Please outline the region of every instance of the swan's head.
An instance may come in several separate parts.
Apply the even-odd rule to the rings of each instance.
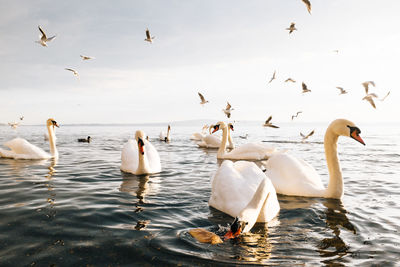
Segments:
[[[228,126],[231,131],[234,131],[234,127],[232,123],[229,123]]]
[[[59,127],[58,123],[53,119],[51,118],[50,117],[47,121],[47,126]]]
[[[89,141],[90,143],[91,138],[89,135],[87,138],[88,143]]]
[[[225,240],[237,237],[238,236],[239,236],[245,227],[247,223],[242,221],[237,217],[236,217],[230,227],[230,230],[225,234],[224,238]]]
[[[145,133],[143,131],[139,130],[137,132],[136,130],[135,138],[137,142],[138,146],[138,148],[141,154],[144,155],[144,140],[146,137]]]
[[[365,144],[360,135],[361,131],[354,123],[348,120],[344,119],[339,119],[335,120],[329,125],[328,129],[330,129],[336,134],[340,136],[346,136],[351,138],[359,142],[364,145],[366,145]]]
[[[212,125],[213,129],[212,133],[214,133],[220,129],[223,129],[227,127],[228,126],[224,123],[226,122],[221,121],[217,123],[217,124],[213,126]]]

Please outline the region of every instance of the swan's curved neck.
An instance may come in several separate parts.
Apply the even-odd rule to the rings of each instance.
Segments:
[[[136,171],[136,174],[144,174],[149,173],[149,169],[148,164],[147,157],[145,157],[145,155],[141,153],[139,147],[138,150],[138,154],[139,160],[138,167]]]
[[[50,152],[53,158],[58,158],[58,152],[56,146],[56,142],[54,126],[50,125],[48,127],[47,125],[49,137]]]
[[[168,127],[167,134],[167,140],[170,140],[170,127]]]
[[[226,146],[228,137],[228,132],[227,127],[223,127],[222,130],[223,131],[221,143],[219,149],[218,148],[217,158],[222,158],[224,155],[226,150]]]
[[[246,222],[247,224],[243,230],[243,232],[247,232],[248,231],[253,227],[256,222],[262,208],[268,199],[269,195],[269,190],[267,182],[268,182],[268,178],[264,178],[259,185],[256,191],[251,200],[243,210],[242,210],[238,216],[240,220]]]
[[[325,192],[325,198],[331,198],[340,199],[343,195],[343,180],[339,161],[337,153],[337,145],[338,135],[334,133],[328,128],[325,135],[324,139],[324,143],[325,153],[327,164],[329,175],[329,181],[328,186]]]
[[[231,136],[231,131],[229,127],[228,132],[228,137],[229,147],[230,149],[234,149],[235,146],[234,145],[233,140]]]

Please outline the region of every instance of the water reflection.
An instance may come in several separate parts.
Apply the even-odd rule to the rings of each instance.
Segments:
[[[55,208],[56,194],[55,190],[54,192],[53,177],[56,173],[56,169],[54,168],[57,164],[58,160],[54,158],[52,159],[51,160],[49,167],[48,165],[48,170],[49,170],[45,176],[47,180],[45,184],[46,187],[48,191],[47,203],[49,203],[49,209],[46,215],[49,218],[54,218],[57,212]]]
[[[155,194],[159,191],[160,187],[160,178],[156,176],[152,176],[150,181],[150,175],[144,175],[138,176],[131,174],[127,173],[123,173],[122,176],[123,179],[119,189],[121,192],[125,192],[130,194],[134,196],[138,199],[138,204],[144,204],[146,195]]]
[[[324,199],[323,205],[327,208],[324,212],[326,216],[326,225],[331,229],[334,236],[329,238],[324,238],[319,242],[317,247],[321,257],[330,257],[338,255],[342,256],[348,253],[349,247],[343,240],[340,236],[341,232],[341,229],[346,229],[356,235],[356,230],[355,226],[351,223],[347,217],[347,212],[344,208],[340,200],[330,199]]]

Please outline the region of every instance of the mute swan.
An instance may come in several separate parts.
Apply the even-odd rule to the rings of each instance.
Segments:
[[[5,143],[4,145],[11,149],[10,150],[0,149],[0,157],[19,159],[41,159],[58,158],[58,152],[56,146],[56,141],[54,127],[60,127],[55,120],[50,118],[46,121],[49,137],[50,151],[51,155],[46,152],[42,149],[30,143],[24,139],[20,138],[16,138]]]
[[[361,131],[357,128],[353,122],[343,119],[336,119],[328,127],[324,139],[325,154],[329,173],[329,183],[327,189],[323,185],[321,179],[313,167],[301,159],[298,159],[287,153],[273,153],[265,164],[267,176],[270,178],[276,189],[277,193],[287,195],[311,197],[317,197],[341,199],[343,195],[343,179],[337,153],[337,141],[339,136],[347,136],[352,138],[364,145],[366,145],[359,135]]]
[[[161,132],[160,133],[159,137],[160,141],[169,142],[171,140],[170,137],[170,125],[168,125],[168,128],[167,133]]]
[[[213,127],[214,129],[213,133],[222,128],[223,133],[222,140],[221,144],[218,150],[217,157],[218,159],[251,160],[260,160],[267,159],[270,154],[276,151],[276,148],[260,143],[250,143],[239,146],[241,147],[236,148],[229,152],[226,152],[226,144],[228,140],[228,127],[223,121],[219,122]]]
[[[86,138],[80,138],[79,137],[78,142],[83,142],[90,143],[91,139],[91,137],[89,136]]]
[[[221,145],[221,140],[220,138],[213,135],[212,136],[211,130],[214,126],[215,125],[211,125],[209,128],[209,130],[210,134],[203,137],[201,141],[201,142],[198,143],[198,146],[204,148],[219,148]],[[229,123],[228,126],[228,144],[227,148],[230,149],[234,149],[235,147],[233,140],[231,136],[231,131],[234,131],[234,127],[233,124]]]
[[[209,127],[206,123],[206,125],[204,125],[201,132],[197,132],[192,134],[190,138],[192,140],[199,141],[203,140],[201,139],[206,136],[206,130],[210,128]]]
[[[242,232],[247,232],[253,227],[256,222],[270,222],[278,213],[280,208],[275,189],[271,181],[254,162],[242,161],[233,162],[229,160],[225,160],[221,165],[217,171],[211,182],[212,186],[211,195],[209,201],[209,205],[231,216],[236,218],[234,222],[225,237],[230,238],[237,236]]]
[[[161,166],[159,154],[152,144],[147,140],[145,138],[146,136],[143,131],[138,130],[135,134],[135,140],[129,140],[124,146],[121,155],[121,165],[120,169],[125,172],[128,172],[137,175],[149,174],[161,172]]]

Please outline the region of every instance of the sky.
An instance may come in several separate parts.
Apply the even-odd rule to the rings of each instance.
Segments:
[[[328,122],[337,118],[346,118],[356,122],[399,122],[400,98],[397,88],[400,57],[400,37],[398,12],[400,5],[398,0],[377,1],[371,0],[312,0],[312,16],[300,0],[253,0],[249,1],[229,0],[179,0],[113,1],[92,0],[84,1],[60,1],[0,0],[0,123],[15,121],[23,115],[25,124],[42,124],[51,116],[62,124],[85,123],[146,123],[204,119],[226,120],[222,111],[228,100],[233,108],[231,120],[264,120],[272,114],[274,123],[289,122],[296,111],[302,111],[296,122]],[[388,91],[392,92],[384,101],[376,101],[376,109],[362,99],[365,94],[361,82],[373,80],[377,86],[370,90],[382,98]],[[45,48],[34,42],[39,39],[39,24],[48,36],[57,35]],[[144,41],[146,27],[155,38],[152,44]],[[210,102],[201,107],[197,92],[201,92]],[[286,29],[294,21],[298,30],[289,35]],[[79,72],[79,79],[64,68],[73,68]],[[303,81],[312,92],[301,94]],[[79,55],[93,56],[93,60],[83,61]],[[343,87],[349,94],[340,95],[337,86]],[[267,84],[275,70],[277,79]],[[297,81],[292,84],[283,81],[290,77]]]

